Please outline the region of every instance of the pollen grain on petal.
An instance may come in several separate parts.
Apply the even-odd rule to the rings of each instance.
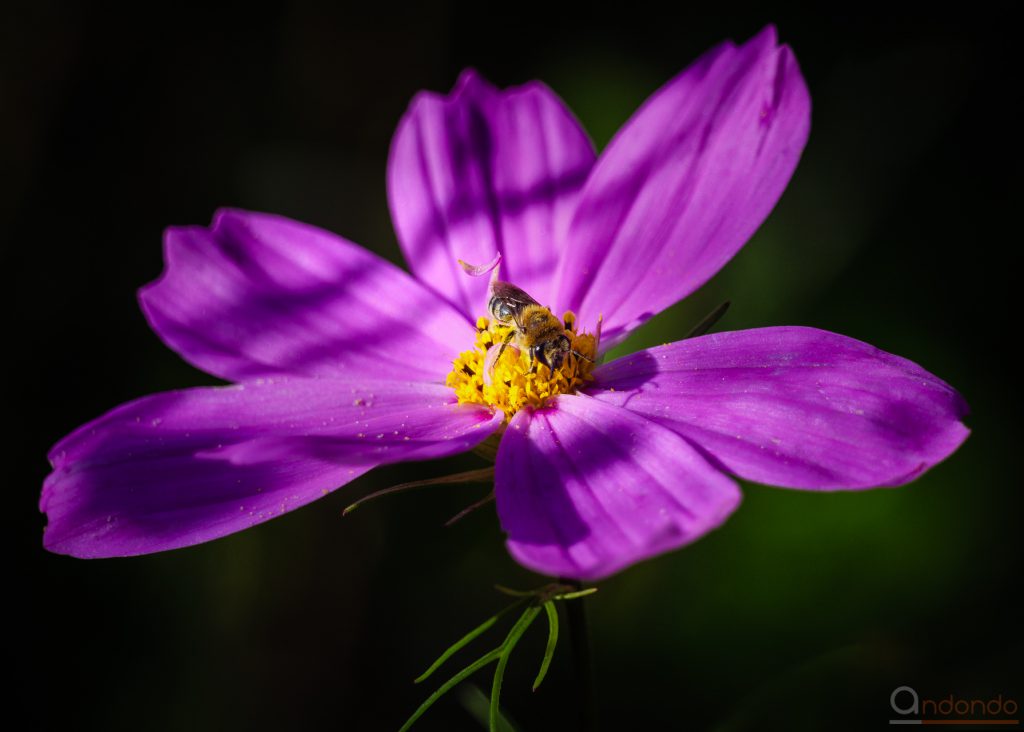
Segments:
[[[576,315],[568,311],[563,317],[565,333],[571,340],[571,351],[557,369],[553,370],[543,363],[531,362],[528,353],[509,342],[512,329],[483,317],[478,319],[474,347],[457,355],[445,384],[455,390],[459,403],[481,404],[502,410],[508,420],[523,407],[541,408],[552,398],[560,394],[573,393],[590,380],[597,352],[597,338],[591,333],[577,333]],[[507,342],[507,346],[501,351],[502,344]]]

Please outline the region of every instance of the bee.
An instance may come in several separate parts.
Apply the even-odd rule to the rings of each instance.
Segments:
[[[522,289],[506,282],[494,280],[490,285],[490,295],[488,310],[492,318],[500,324],[513,327],[500,347],[492,363],[496,363],[510,342],[515,341],[515,345],[528,353],[533,369],[538,361],[553,371],[560,367],[570,352],[587,362],[592,360],[572,349],[572,342],[563,323],[547,308],[542,306]]]

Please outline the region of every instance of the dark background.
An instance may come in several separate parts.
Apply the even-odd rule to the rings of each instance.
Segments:
[[[1008,15],[974,3],[954,17],[862,11],[830,15],[763,3],[679,5],[671,16],[635,1],[609,11],[516,5],[503,15],[479,3],[430,3],[429,11],[349,9],[330,2],[292,2],[187,12],[166,6],[8,6],[0,35],[0,137],[3,159],[0,229],[6,278],[8,477],[15,542],[7,663],[34,727],[72,729],[395,729],[430,691],[410,682],[449,642],[504,605],[492,582],[528,588],[540,582],[507,558],[491,508],[448,530],[440,524],[485,489],[440,488],[381,501],[342,520],[343,505],[374,487],[475,466],[473,457],[383,469],[311,506],[247,532],[188,550],[126,560],[84,561],[46,554],[39,545],[44,520],[35,507],[50,445],[76,426],[125,400],[160,390],[215,382],[182,362],[149,332],[135,303],[135,290],[161,272],[161,230],[171,224],[205,223],[222,204],[280,213],[332,230],[399,262],[385,199],[384,170],[390,135],[415,90],[448,90],[462,67],[473,65],[500,86],[541,78],[565,99],[601,147],[649,93],[722,38],[745,39],[771,21],[795,50],[815,101],[811,140],[791,185],[765,226],[712,283],[638,334],[633,348],[677,338],[723,298],[734,304],[720,328],[807,324],[845,333],[915,360],[962,390],[971,406],[973,435],[958,453],[908,488],[818,495],[745,484],[745,503],[725,527],[688,549],[646,563],[605,582],[589,604],[604,729],[886,729],[892,688],[907,683],[927,697],[1022,697],[1018,591],[1021,577],[1018,367],[1004,344],[1018,335],[1016,307],[1019,189],[1019,86]],[[574,724],[570,656],[564,639],[545,687],[529,692],[543,640],[539,624],[511,662],[503,698],[510,715],[526,731]],[[421,729],[480,729],[456,694],[427,713]]]

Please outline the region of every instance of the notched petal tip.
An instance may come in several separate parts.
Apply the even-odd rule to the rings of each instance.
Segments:
[[[473,67],[468,67],[462,70],[451,88],[446,92],[429,89],[423,89],[416,92],[413,96],[399,124],[399,130],[411,119],[435,106],[445,109],[450,109],[459,105],[500,92],[490,82]]]
[[[608,342],[616,342],[647,318],[696,290],[733,257],[773,209],[795,169],[807,139],[810,107],[805,85],[789,48],[778,44],[774,26],[768,26],[742,45],[720,44],[655,92],[619,131],[602,154],[582,192],[568,232],[569,245],[558,271],[558,291],[564,306],[590,318],[595,311],[606,313]]]
[[[778,31],[775,23],[767,23],[751,40],[751,45],[755,47],[762,46],[768,48],[778,46]]]
[[[418,94],[400,121],[389,150],[387,178],[389,203],[396,232],[406,258],[416,276],[461,310],[468,319],[476,319],[487,300],[483,283],[467,281],[455,258],[475,263],[489,259],[496,251],[503,254],[504,276],[546,303],[551,299],[554,272],[577,195],[591,169],[595,155],[588,137],[562,101],[548,87],[536,82],[498,89],[473,70],[466,70],[448,95],[426,92]]]
[[[210,226],[169,227],[164,234],[165,269],[157,280],[142,287],[138,294],[140,306],[151,327],[168,345],[193,365],[228,381],[241,381],[262,376],[336,376],[361,372],[373,379],[383,375],[440,380],[449,368],[451,356],[461,345],[468,326],[460,315],[441,298],[394,265],[328,231],[279,216],[232,209],[218,210]],[[382,363],[402,368],[381,369]]]
[[[448,97],[454,98],[464,93],[469,93],[483,91],[489,92],[497,90],[475,67],[466,67],[460,73],[454,86]]]

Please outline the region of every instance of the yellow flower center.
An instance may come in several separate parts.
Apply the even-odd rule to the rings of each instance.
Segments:
[[[517,347],[515,338],[509,339],[513,328],[489,321],[486,317],[478,318],[474,349],[459,353],[445,383],[455,390],[459,403],[484,404],[503,411],[507,420],[524,407],[543,407],[553,396],[574,392],[592,378],[591,373],[595,365],[597,348],[597,336],[587,333],[577,334],[575,314],[566,312],[562,320],[565,327],[565,335],[570,339],[571,349],[557,369],[552,369],[535,359],[531,359],[527,349]],[[489,349],[500,349],[507,341],[507,345],[496,360],[492,354],[493,365],[486,363]]]

